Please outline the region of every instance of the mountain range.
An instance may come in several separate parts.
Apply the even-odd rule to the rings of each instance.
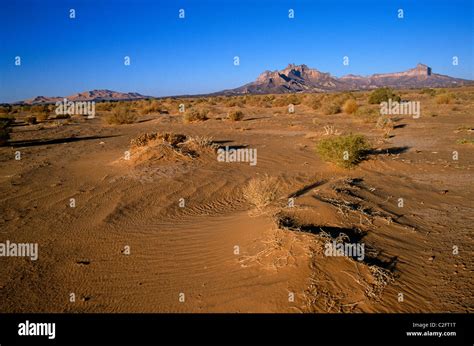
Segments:
[[[115,101],[136,100],[140,99],[151,98],[151,97],[142,95],[138,93],[133,92],[129,93],[124,93],[104,89],[100,90],[95,90],[78,93],[66,97],[60,97],[61,96],[54,97],[38,96],[33,98],[18,102],[18,104],[26,104],[30,105],[39,104],[54,103],[58,101],[62,101],[65,98],[69,101],[93,101],[97,102],[104,101]]]
[[[423,64],[419,64],[415,67],[402,72],[378,74],[363,76],[349,74],[338,78],[329,73],[321,72],[306,65],[289,64],[285,69],[273,71],[266,71],[260,74],[256,80],[237,88],[220,91],[207,95],[273,94],[310,92],[320,92],[362,90],[368,90],[383,87],[390,87],[400,89],[406,88],[445,87],[453,87],[467,85],[474,85],[474,81],[433,73],[431,68]],[[133,92],[125,93],[108,90],[91,90],[66,97],[70,101],[118,101],[143,99],[152,97]],[[58,101],[62,101],[64,97],[51,97],[39,96],[34,98],[18,102],[20,104],[33,104],[54,103]]]
[[[415,67],[406,71],[402,72],[379,74],[375,74],[368,76],[362,76],[349,74],[339,78],[323,72],[310,68],[306,65],[301,65],[289,64],[285,69],[277,71],[264,71],[255,81],[234,89],[225,90],[217,93],[226,95],[249,94],[290,93],[307,92],[319,92],[361,90],[373,89],[381,87],[404,88],[445,87],[452,87],[473,84],[473,81],[451,77],[444,75],[432,73],[431,68],[423,64],[419,64]]]

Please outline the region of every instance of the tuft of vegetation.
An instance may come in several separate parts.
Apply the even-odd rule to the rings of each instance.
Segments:
[[[241,121],[244,117],[244,113],[242,111],[238,110],[233,110],[228,113],[228,119],[232,121]]]
[[[255,178],[251,179],[249,183],[245,186],[243,190],[243,194],[247,201],[253,204],[257,209],[261,209],[269,205],[277,199],[279,194],[280,188],[277,177],[264,176],[263,178]]]
[[[7,142],[10,138],[10,130],[9,126],[11,123],[11,119],[6,117],[0,117],[0,145],[3,145],[7,143]]]
[[[383,88],[380,88],[373,91],[370,95],[368,101],[369,104],[379,104],[382,102],[387,102],[390,98],[393,102],[394,101],[400,102],[401,99],[399,95],[395,94],[391,88],[385,88],[387,87]]]
[[[472,139],[462,138],[464,139],[460,139],[455,143],[460,144],[469,144],[474,145],[474,139]]]
[[[35,116],[29,115],[31,116],[27,116],[25,119],[26,122],[31,125],[36,124],[37,124],[37,120],[36,116]]]
[[[107,115],[106,118],[106,122],[109,124],[114,125],[131,124],[135,122],[137,118],[136,114],[134,112],[130,107],[129,105],[122,104],[117,106],[116,106],[112,113]]]
[[[426,94],[430,96],[435,96],[436,94],[436,90],[431,88],[423,88],[420,92],[420,94]]]
[[[451,93],[445,93],[437,95],[435,100],[437,104],[450,104],[452,103],[454,99],[454,95]]]
[[[352,114],[356,112],[358,108],[358,106],[357,102],[353,99],[347,99],[344,103],[342,107],[343,112],[347,114]]]
[[[183,119],[184,123],[198,122],[208,120],[208,112],[207,110],[203,110],[191,109],[183,115]]]
[[[320,108],[321,112],[326,115],[331,115],[336,114],[341,112],[341,102],[337,100],[328,100],[330,101],[323,102]]]
[[[356,134],[351,134],[346,136],[340,136],[324,139],[319,142],[316,147],[316,151],[325,161],[329,161],[341,167],[348,168],[352,167],[362,160],[368,149],[370,149],[370,145],[365,136]]]

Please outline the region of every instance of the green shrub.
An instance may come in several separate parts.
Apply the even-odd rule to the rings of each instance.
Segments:
[[[369,104],[379,104],[382,102],[387,102],[390,98],[393,102],[394,101],[400,102],[401,99],[399,95],[395,94],[391,88],[381,88],[374,90],[370,95],[368,101]]]
[[[332,162],[339,166],[346,168],[349,168],[360,162],[367,150],[370,149],[370,145],[364,135],[351,134],[350,135],[333,137],[321,140],[316,147],[316,152],[326,161]]]

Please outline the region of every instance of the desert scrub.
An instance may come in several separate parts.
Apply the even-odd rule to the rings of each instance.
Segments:
[[[242,111],[238,110],[233,110],[235,111],[230,111],[227,116],[229,120],[234,121],[239,121],[243,119],[244,117],[244,115]]]
[[[340,101],[336,100],[329,100],[324,102],[323,102],[320,108],[321,112],[326,115],[331,115],[336,114],[341,112],[341,105]]]
[[[450,104],[452,103],[454,99],[454,95],[451,93],[445,93],[443,94],[437,95],[435,99],[437,104]]]
[[[391,88],[381,88],[374,90],[370,95],[368,101],[369,104],[379,104],[382,102],[387,102],[390,98],[393,102],[394,101],[400,102],[401,99],[399,95],[395,94]]]
[[[111,113],[106,116],[106,123],[114,125],[131,124],[135,122],[137,117],[136,116],[136,115],[128,105],[119,105]]]
[[[247,185],[243,189],[243,195],[247,201],[253,204],[257,209],[261,209],[269,205],[277,199],[279,194],[280,187],[278,181],[276,177],[265,176],[261,178],[255,178],[251,179]]]
[[[351,134],[344,136],[340,136],[324,139],[319,142],[316,147],[316,152],[326,161],[332,162],[340,167],[349,168],[355,165],[362,160],[367,150],[370,150],[370,145],[365,136],[356,134]]]
[[[31,116],[26,116],[25,118],[25,122],[26,122],[31,125],[36,124],[37,124],[37,120],[36,116],[29,115]]]
[[[191,109],[183,115],[183,122],[186,123],[204,121],[208,119],[208,112],[207,110],[203,110]]]
[[[465,138],[461,139],[460,139],[455,143],[460,144],[469,144],[474,145],[474,139],[470,139]]]
[[[0,120],[0,145],[2,145],[6,144],[10,137],[10,130],[9,126],[11,122],[11,119],[6,117],[1,117]]]
[[[343,112],[347,114],[352,114],[356,112],[358,108],[358,106],[357,102],[353,99],[349,99],[345,101],[342,107]]]

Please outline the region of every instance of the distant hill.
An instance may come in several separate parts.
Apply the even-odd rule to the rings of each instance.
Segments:
[[[418,64],[416,67],[403,72],[376,74],[369,76],[348,75],[338,78],[328,73],[321,72],[316,69],[309,68],[307,65],[299,65],[289,64],[285,69],[278,71],[264,71],[255,81],[234,89],[225,90],[215,94],[227,94],[231,95],[244,94],[294,93],[303,92],[318,92],[374,89],[380,87],[407,88],[440,87],[451,87],[474,84],[473,81],[446,76],[432,73],[431,68],[423,64]]]
[[[27,104],[32,105],[37,104],[54,103],[58,101],[61,101],[65,98],[69,101],[112,101],[135,100],[149,98],[148,96],[141,95],[141,94],[132,92],[130,93],[124,93],[103,89],[101,90],[95,90],[78,93],[65,97],[53,97],[38,96],[34,98],[25,100],[17,103],[22,104]]]

